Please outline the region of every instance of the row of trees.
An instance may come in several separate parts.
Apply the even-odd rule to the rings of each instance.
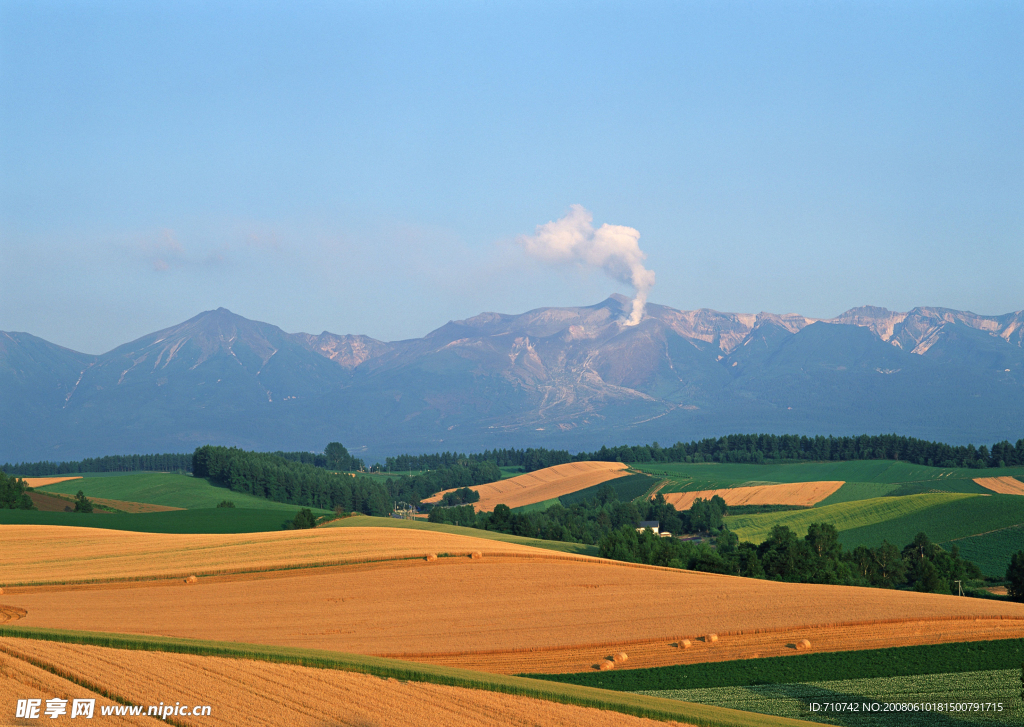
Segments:
[[[274,454],[208,445],[196,449],[192,457],[191,467],[193,474],[234,490],[277,501],[316,508],[356,511],[375,516],[388,516],[392,511],[396,500],[418,505],[421,500],[443,490],[458,489],[461,494],[448,501],[471,502],[478,494],[466,488],[495,481],[501,478],[501,472],[493,462],[477,462],[464,460],[459,464],[410,477],[389,478],[384,482],[370,477],[334,474],[331,470]],[[334,450],[334,464],[348,454],[339,444],[341,451]],[[328,445],[327,452],[332,452],[332,445]]]
[[[325,448],[324,453],[304,452],[288,452],[278,451],[273,454],[284,459],[334,471],[362,471],[365,467],[364,461],[351,455],[341,443],[331,442]]]
[[[73,461],[52,462],[48,461],[1,465],[0,469],[8,473],[28,477],[43,477],[92,472],[168,471],[191,471],[192,454],[170,453],[170,454],[116,455]]]
[[[1013,445],[1006,440],[991,447],[956,446],[892,434],[873,436],[839,437],[757,434],[737,434],[718,438],[709,438],[662,448],[659,444],[603,448],[595,452],[578,454],[574,458],[631,463],[671,462],[716,462],[757,463],[800,460],[826,461],[886,459],[905,461],[926,466],[982,468],[1024,465],[1024,438]]]
[[[603,537],[622,527],[636,527],[637,523],[646,520],[659,520],[663,529],[675,534],[692,533],[712,534],[722,527],[722,518],[726,511],[725,500],[717,496],[709,500],[697,499],[689,511],[679,512],[660,495],[651,502],[620,502],[613,487],[605,484],[594,498],[567,507],[557,504],[542,511],[514,512],[506,505],[498,504],[491,513],[484,512],[476,513],[472,505],[432,509],[428,518],[430,522],[453,524],[535,538],[597,545]]]
[[[844,552],[835,527],[829,523],[811,524],[803,539],[786,526],[776,526],[766,540],[759,545],[739,543],[736,535],[726,529],[719,533],[714,549],[705,543],[682,542],[674,539],[660,538],[647,531],[638,534],[635,528],[620,528],[601,539],[600,552],[602,557],[625,561],[789,582],[833,584],[913,589],[917,591],[939,593],[958,593],[958,585],[983,578],[977,566],[961,557],[955,545],[948,551],[931,542],[925,533],[919,533],[911,543],[901,550],[885,540],[877,549],[860,546],[849,552]]]
[[[355,511],[377,516],[387,516],[393,509],[392,499],[384,485],[368,477],[353,477],[349,475],[336,475],[325,469],[284,459],[276,455],[208,445],[196,449],[193,455],[192,469],[195,476],[204,477],[229,489],[281,502],[325,509],[335,509],[346,512]]]
[[[518,467],[527,472],[576,461],[620,461],[625,463],[696,462],[761,463],[787,461],[824,461],[890,459],[930,466],[979,468],[1024,466],[1024,438],[1012,444],[1007,440],[988,446],[955,446],[891,434],[887,435],[846,437],[757,434],[735,434],[661,447],[658,443],[631,446],[627,445],[571,454],[566,450],[550,450],[542,448],[486,450],[482,453],[468,454],[453,452],[387,457],[384,465],[374,465],[371,470],[392,472],[449,469],[471,462],[490,462],[499,467]],[[153,454],[149,455],[118,455],[77,461],[4,464],[0,470],[23,476],[52,476],[83,472],[191,470],[191,454]],[[342,444],[332,441],[322,453],[304,452],[274,452],[280,458],[325,469],[355,471],[365,469],[364,461],[352,456]]]
[[[192,472],[193,454],[177,453],[116,455],[72,461],[53,462],[47,461],[1,465],[0,470],[25,477],[36,477],[57,476],[90,472],[179,471]],[[333,442],[328,444],[323,453],[305,452],[273,452],[276,457],[329,470],[358,471],[365,468],[363,460],[352,456],[341,443]]]
[[[550,450],[542,448],[486,450],[482,453],[466,455],[451,453],[428,455],[405,455],[386,459],[391,470],[422,469],[446,466],[439,463],[459,460],[492,461],[500,467],[519,467],[526,472],[575,461],[618,461],[629,464],[684,462],[766,463],[792,461],[825,461],[891,459],[929,466],[978,468],[1024,466],[1024,438],[1014,445],[1007,441],[988,446],[956,446],[892,434],[849,437],[755,434],[736,434],[662,447],[658,443],[612,447],[602,446],[600,450],[571,454],[565,450]]]

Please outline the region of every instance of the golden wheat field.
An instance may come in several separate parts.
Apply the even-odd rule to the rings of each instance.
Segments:
[[[94,718],[102,724],[117,727],[132,725],[154,725],[152,718],[138,717],[98,716],[102,707],[117,704],[112,699],[52,673],[23,659],[11,655],[4,650],[6,640],[0,640],[0,725],[28,725],[37,724],[74,725],[83,723],[83,717],[71,718],[69,714],[53,718],[44,716],[40,719],[16,719],[16,704],[19,699],[41,699],[44,710],[46,699],[72,699],[95,699]]]
[[[999,494],[1024,495],[1024,483],[1012,477],[1006,476],[1005,477],[975,478],[974,482],[990,490]]]
[[[456,655],[467,668],[522,672],[525,652],[562,650],[555,671],[586,670],[606,651],[630,651],[616,646],[694,637],[712,632],[723,635],[773,630],[804,630],[800,637],[825,644],[809,631],[889,620],[907,622],[960,619],[952,637],[942,631],[881,624],[888,646],[962,640],[975,629],[998,631],[1001,638],[1024,637],[1024,604],[865,588],[773,582],[620,563],[521,548],[529,552],[501,552],[503,544],[477,540],[473,550],[483,555],[383,562],[310,569],[204,577],[189,585],[182,580],[5,588],[0,604],[25,611],[18,625],[93,631],[133,633],[314,648],[419,660]],[[629,668],[646,667],[655,662],[630,656]],[[982,624],[978,619],[1007,619],[1007,624]],[[488,666],[472,660],[486,654]],[[679,664],[690,658],[674,652]],[[390,533],[378,533],[382,545]]]
[[[416,682],[407,682],[342,671],[206,656],[124,650],[2,637],[0,641],[0,665],[10,665],[11,673],[29,675],[46,684],[35,693],[60,696],[97,696],[24,661],[28,658],[55,670],[85,679],[132,704],[211,705],[210,716],[172,718],[183,725],[281,725],[319,727],[330,725],[361,727],[396,725],[505,727],[535,725],[550,727],[651,727],[681,723],[649,720],[618,713],[493,692]],[[30,690],[15,682],[0,701],[0,715],[13,715],[16,698]],[[153,724],[153,718],[140,718],[136,723]],[[119,724],[111,718],[103,717],[103,724]],[[97,716],[99,705],[111,701],[97,698]],[[64,723],[46,718],[47,723]],[[1,672],[0,685],[6,685]]]
[[[59,526],[3,525],[3,558],[0,562],[0,588],[23,583],[53,583],[183,577],[192,574],[211,574],[422,557],[429,553],[468,554],[483,547],[487,553],[518,553],[535,557],[574,558],[579,557],[515,544],[430,531],[393,528],[328,528],[229,535],[158,534]]]
[[[30,488],[34,488],[82,478],[81,476],[72,476],[70,477],[29,477],[21,478]]]
[[[665,500],[679,510],[688,510],[696,498],[709,499],[716,495],[722,497],[729,506],[778,504],[783,505],[812,506],[831,495],[843,485],[845,481],[818,481],[742,487],[675,493],[663,493]]]
[[[705,641],[706,634],[691,633],[667,638],[621,642],[611,645],[540,649],[520,652],[402,655],[406,660],[501,674],[555,674],[593,670],[619,650],[628,654],[628,662],[614,666],[617,670],[795,655],[801,640],[810,640],[810,651],[827,652],[885,649],[897,642],[901,646],[1021,638],[1024,634],[1024,621],[1017,619],[989,619],[969,617],[954,619],[897,620],[890,623],[866,623],[835,626],[813,626],[776,630],[763,630],[747,633],[719,633],[717,642]],[[681,647],[688,640],[691,646]]]
[[[582,490],[628,474],[626,464],[611,462],[576,462],[555,466],[496,482],[472,487],[482,498],[473,505],[477,511],[492,511],[496,505],[501,504],[514,508],[545,501]],[[438,502],[450,490],[446,490],[422,501],[426,503]]]

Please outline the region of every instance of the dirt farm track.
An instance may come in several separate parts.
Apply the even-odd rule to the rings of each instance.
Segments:
[[[242,536],[173,536],[198,539],[195,552],[209,551],[219,567],[258,565],[257,555],[276,570],[202,576],[193,584],[160,575],[161,567],[145,565],[145,534],[117,533],[139,539],[132,559],[112,567],[126,552],[104,532],[92,558],[81,556],[82,572],[106,574],[156,572],[154,579],[62,585],[42,577],[48,569],[56,575],[76,568],[56,539],[32,537],[32,581],[49,580],[52,585],[5,586],[0,602],[18,625],[89,631],[106,631],[293,646],[395,657],[501,673],[584,671],[615,650],[629,653],[628,668],[796,653],[793,644],[806,637],[815,650],[844,650],[945,642],[1024,637],[1024,604],[877,589],[781,583],[626,564],[441,533],[380,528],[347,528],[303,533],[308,545],[322,537],[335,553],[350,550],[367,560],[374,549],[406,558],[306,568],[285,565],[299,534],[269,533],[243,547],[240,540],[226,550],[215,545]],[[168,536],[153,536],[151,557],[159,558]],[[675,647],[683,637],[693,642],[689,650]],[[708,632],[720,635],[715,644],[701,640]],[[468,558],[467,540],[482,557]],[[0,575],[9,585],[11,572],[2,567]],[[432,563],[424,558],[429,552],[442,556]],[[84,542],[78,552],[91,552]]]

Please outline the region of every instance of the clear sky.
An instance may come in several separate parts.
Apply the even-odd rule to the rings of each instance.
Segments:
[[[1024,2],[587,2],[11,2],[0,2],[0,329],[23,331],[93,354],[219,306],[291,331],[361,333],[388,340],[420,336],[447,321],[490,311],[515,313],[542,306],[588,305],[631,288],[600,270],[530,258],[517,240],[581,204],[601,224],[633,227],[657,281],[648,299],[677,308],[831,316],[865,303],[902,311],[925,304],[999,315],[1024,306]]]

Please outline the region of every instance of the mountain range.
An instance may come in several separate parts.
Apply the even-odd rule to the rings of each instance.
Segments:
[[[287,333],[274,325],[249,320],[220,307],[97,356],[75,352],[26,333],[0,332],[0,461],[75,459],[106,454],[182,451],[210,443],[264,450],[320,450],[329,441],[340,441],[368,461],[403,452],[539,446],[575,449],[654,441],[664,444],[739,431],[839,435],[891,432],[954,443],[984,443],[1024,437],[1024,310],[995,317],[926,306],[902,313],[865,305],[826,321],[795,315],[725,313],[704,309],[686,312],[650,303],[639,325],[625,326],[631,301],[614,295],[595,306],[539,309],[518,315],[490,313],[448,323],[419,339],[385,342],[358,335]]]

